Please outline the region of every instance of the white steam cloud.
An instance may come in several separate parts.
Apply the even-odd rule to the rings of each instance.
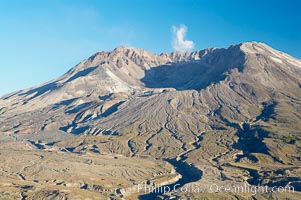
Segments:
[[[172,29],[173,33],[172,46],[174,50],[184,52],[193,50],[194,46],[194,42],[189,40],[185,40],[185,36],[188,29],[187,28],[185,25],[180,25],[180,27],[173,26]]]

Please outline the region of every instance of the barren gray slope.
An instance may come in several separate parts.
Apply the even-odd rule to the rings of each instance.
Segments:
[[[192,163],[203,171],[203,178],[197,183],[243,183],[246,179],[250,184],[287,185],[300,184],[300,153],[301,111],[301,61],[261,43],[251,42],[232,46],[227,49],[210,49],[188,53],[176,53],[156,55],[144,50],[120,47],[111,52],[101,52],[80,63],[60,78],[46,84],[12,94],[1,99],[0,130],[5,134],[17,135],[59,130],[75,134],[93,135],[109,139],[104,143],[97,139],[88,143],[108,152],[122,154],[129,156],[149,156],[153,158],[174,158]],[[85,151],[84,144],[79,141],[69,145],[77,152]]]

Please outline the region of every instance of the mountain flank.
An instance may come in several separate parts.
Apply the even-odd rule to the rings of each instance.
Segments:
[[[3,96],[0,100],[0,150],[2,163],[11,163],[18,162],[18,166],[1,164],[0,177],[3,181],[0,197],[5,197],[4,190],[11,195],[20,195],[27,199],[47,197],[60,198],[90,197],[118,199],[145,199],[179,197],[196,199],[200,194],[178,190],[165,194],[140,194],[132,189],[141,183],[170,185],[178,183],[183,187],[193,184],[201,186],[209,186],[213,184],[234,186],[243,184],[273,187],[294,187],[295,193],[271,193],[257,194],[252,198],[261,199],[295,198],[300,195],[301,173],[300,165],[301,161],[301,61],[273,48],[263,43],[253,42],[247,42],[224,48],[212,48],[187,53],[178,52],[155,54],[145,50],[121,46],[109,52],[99,52],[84,60],[56,79],[40,85]],[[214,194],[203,192],[205,198],[249,199],[252,194]],[[77,173],[83,174],[78,180],[62,176],[68,174],[72,176]],[[115,166],[114,170],[109,172],[105,166]],[[63,164],[57,165],[53,159],[59,160]],[[97,167],[97,181],[93,176]],[[67,187],[72,193],[65,192]],[[50,187],[46,192],[43,187]],[[138,161],[142,166],[135,165]]]

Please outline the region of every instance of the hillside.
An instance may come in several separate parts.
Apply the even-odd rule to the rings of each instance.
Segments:
[[[81,62],[59,78],[34,87],[9,94],[0,99],[0,152],[2,161],[0,175],[1,180],[0,198],[5,196],[5,192],[30,198],[35,195],[39,198],[50,194],[42,192],[50,183],[55,199],[64,196],[72,199],[74,194],[79,198],[87,197],[101,193],[102,197],[134,199],[139,197],[137,192],[127,192],[127,189],[145,181],[166,185],[176,183],[185,186],[193,184],[208,187],[212,184],[227,185],[239,185],[244,184],[268,186],[293,186],[296,192],[288,194],[278,193],[256,194],[256,198],[261,199],[282,198],[284,194],[293,199],[300,195],[301,187],[301,140],[301,61],[262,43],[246,42],[226,48],[213,48],[187,53],[179,52],[156,54],[140,49],[121,46],[109,52],[99,52]],[[201,194],[177,190],[164,195],[177,197],[196,198]],[[239,194],[227,193],[229,198],[251,199],[251,194]],[[61,177],[66,173],[82,173],[81,179]],[[223,196],[204,192],[206,198],[217,198]],[[113,172],[107,172],[104,166],[114,166]],[[155,196],[145,195],[139,199],[151,199]],[[12,167],[13,160],[18,160],[18,167]],[[71,196],[65,192],[66,188],[73,191]],[[51,171],[53,178],[45,174],[47,170]],[[55,166],[55,161],[62,162],[62,166]],[[94,185],[101,186],[102,190],[95,189]],[[97,166],[97,178],[93,177]],[[34,156],[43,156],[42,161]],[[137,161],[143,166],[136,166]],[[70,164],[77,161],[81,164]]]

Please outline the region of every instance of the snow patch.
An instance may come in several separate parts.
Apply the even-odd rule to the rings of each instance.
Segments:
[[[271,56],[268,57],[273,60],[275,62],[279,63],[283,63],[281,59]]]
[[[300,61],[292,60],[288,59],[287,61],[291,64],[296,66],[300,68],[301,68],[301,62]]]
[[[256,51],[260,52],[264,52],[266,51],[262,48],[258,46],[255,46],[253,47]]]

